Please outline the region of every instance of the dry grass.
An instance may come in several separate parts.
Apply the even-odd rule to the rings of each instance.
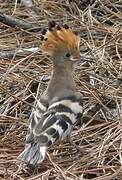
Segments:
[[[34,53],[24,54],[20,56],[14,56],[0,59],[0,179],[10,179],[19,180],[26,179],[30,180],[47,179],[51,180],[55,179],[78,180],[86,179],[101,180],[122,180],[122,116],[122,88],[121,84],[122,80],[122,28],[122,4],[116,0],[98,0],[88,5],[87,1],[74,1],[77,3],[66,1],[47,1],[35,0],[36,9],[31,9],[16,3],[18,1],[7,0],[1,1],[0,8],[5,13],[14,17],[19,17],[39,26],[43,27],[47,26],[47,22],[54,19],[59,22],[67,23],[77,30],[81,38],[81,54],[89,59],[89,61],[81,62],[76,68],[74,75],[79,91],[83,93],[84,97],[84,108],[83,123],[82,127],[76,126],[72,134],[73,141],[81,147],[82,151],[78,154],[75,148],[66,141],[56,145],[49,149],[48,153],[44,162],[34,169],[29,167],[20,167],[16,162],[16,158],[23,148],[25,137],[27,130],[27,122],[33,105],[34,99],[38,94],[44,90],[50,78],[51,66],[50,60],[41,51],[40,32],[35,33],[17,28],[12,28],[0,23],[0,51],[16,50],[18,48],[24,48],[39,47],[40,51]],[[88,110],[94,105],[94,109]]]

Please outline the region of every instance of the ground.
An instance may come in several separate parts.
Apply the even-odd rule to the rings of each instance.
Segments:
[[[62,0],[56,1],[40,0],[35,0],[30,7],[15,0],[1,0],[0,3],[0,179],[5,179],[20,180],[24,179],[29,180],[43,179],[48,180],[60,180],[64,179],[69,180],[83,180],[87,179],[100,180],[121,180],[122,178],[122,113],[122,48],[122,5],[120,1],[114,0],[106,1],[102,0],[98,1],[76,0],[72,1]],[[23,167],[15,160],[24,147],[24,143],[28,125],[28,120],[34,105],[34,100],[40,93],[44,91],[50,78],[52,65],[49,57],[42,52],[41,47],[41,28],[47,27],[48,21],[54,20],[60,23],[67,23],[81,38],[81,62],[75,66],[74,77],[78,90],[83,94],[84,100],[84,111],[81,124],[75,126],[72,133],[72,139],[81,149],[80,153],[66,140],[50,148],[47,153],[46,158],[42,164],[35,168],[25,166]],[[13,19],[10,18],[17,18],[12,26]]]

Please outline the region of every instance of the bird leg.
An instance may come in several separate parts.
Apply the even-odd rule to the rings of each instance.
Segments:
[[[76,148],[77,152],[80,152],[81,150],[79,146],[75,144],[71,138],[70,134],[68,137],[68,142],[69,140],[70,144]]]
[[[75,147],[78,153],[82,152],[83,151],[81,147],[80,149],[80,146],[79,146],[72,140],[71,133],[68,135],[68,140],[71,145]]]

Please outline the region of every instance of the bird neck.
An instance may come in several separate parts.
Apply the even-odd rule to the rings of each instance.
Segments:
[[[76,90],[75,81],[74,83],[73,74],[73,66],[71,62],[61,63],[63,64],[58,64],[54,62],[53,65],[53,69],[51,79],[49,83],[46,91],[48,95],[49,99],[51,99],[56,96],[61,95],[63,95],[63,92],[74,91]]]

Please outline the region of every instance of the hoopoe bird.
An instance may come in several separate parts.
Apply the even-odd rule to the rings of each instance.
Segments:
[[[31,118],[29,134],[27,135],[25,148],[23,152],[18,156],[18,159],[27,163],[34,165],[36,165],[40,163],[44,160],[47,148],[48,148],[57,142],[64,139],[69,136],[74,126],[79,119],[81,119],[83,108],[83,99],[81,94],[77,91],[75,83],[73,77],[73,68],[74,62],[80,60],[80,39],[66,24],[61,26],[57,25],[54,21],[50,21],[48,27],[49,25],[48,31],[44,29],[42,33],[41,39],[43,40],[42,50],[51,56],[53,65],[53,69],[52,74],[50,81],[46,90],[37,102],[37,105],[35,109]]]

